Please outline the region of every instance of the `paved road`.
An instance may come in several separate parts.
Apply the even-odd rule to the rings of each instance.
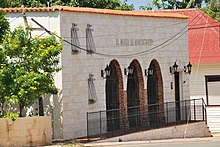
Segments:
[[[215,142],[209,141],[211,142],[195,142],[183,143],[185,142],[181,143],[182,142],[176,143],[145,143],[131,144],[127,143],[129,144],[113,145],[108,145],[105,147],[110,146],[108,147],[112,146],[117,147],[220,147],[220,142]],[[102,146],[104,147],[106,146]]]
[[[82,144],[76,144],[68,142],[64,142],[61,144],[56,144],[50,145],[50,146],[57,147],[70,147],[68,146],[75,147],[116,147],[220,147],[220,136],[216,137],[212,137],[200,138],[184,138],[174,139],[158,140],[140,141],[121,142],[93,142]],[[48,146],[46,146],[46,147],[50,147]]]
[[[123,142],[110,142],[96,143],[92,143],[84,144],[84,146],[89,147],[220,147],[220,137],[215,138],[211,137],[212,138],[197,138],[179,139],[164,140],[152,141],[141,141]]]

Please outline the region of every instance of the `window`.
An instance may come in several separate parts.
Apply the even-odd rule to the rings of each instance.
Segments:
[[[220,106],[220,75],[212,75],[210,76],[205,76],[205,80],[206,94],[207,105],[213,106],[212,105],[216,106]]]

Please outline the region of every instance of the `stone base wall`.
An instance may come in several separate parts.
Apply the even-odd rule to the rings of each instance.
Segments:
[[[155,140],[164,139],[179,138],[183,138],[202,137],[211,137],[211,134],[207,127],[206,123],[204,122],[195,122],[197,123],[192,123],[183,125],[179,125],[170,127],[163,128],[150,130],[149,131],[145,131],[134,133],[116,137],[111,138],[102,140],[96,142],[118,142],[120,138],[123,141],[138,141]]]
[[[8,118],[0,118],[0,146],[5,146],[3,147],[12,146],[33,146],[50,144],[52,143],[52,139],[51,118],[50,116],[39,116],[35,117],[31,117],[19,118],[14,121]]]

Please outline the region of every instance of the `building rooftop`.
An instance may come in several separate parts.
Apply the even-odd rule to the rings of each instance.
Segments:
[[[174,18],[183,19],[187,19],[188,17],[184,15],[172,13],[157,12],[151,11],[145,12],[147,11],[125,11],[119,10],[101,9],[89,8],[81,7],[77,7],[59,6],[51,6],[53,7],[48,7],[30,8],[0,8],[0,11],[7,12],[23,12],[23,11],[27,12],[44,11],[65,11],[72,12],[89,13],[107,14],[115,15],[132,16],[150,17],[168,18]]]
[[[203,12],[198,9],[181,9],[177,10],[163,10],[160,12],[172,13],[176,13],[188,16],[189,17],[188,26],[189,29],[188,34],[188,38],[189,56],[189,60],[194,64],[199,64],[216,63],[220,63],[220,23]]]

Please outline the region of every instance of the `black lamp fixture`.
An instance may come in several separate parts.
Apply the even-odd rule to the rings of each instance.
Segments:
[[[177,66],[176,61],[173,66],[170,67],[170,73],[172,74],[177,72],[178,70],[178,64]]]
[[[186,65],[188,66],[184,66],[184,71],[187,75],[187,73],[190,74],[191,74],[192,64],[190,62]]]
[[[127,75],[132,75],[134,71],[133,66],[132,68],[130,64],[127,68],[124,68],[124,75],[129,76]]]
[[[101,77],[103,78],[105,78],[111,75],[109,74],[111,73],[110,70],[108,63],[105,68],[106,69],[101,70]]]
[[[144,72],[146,77],[151,76],[155,73],[154,72],[153,69],[147,68],[149,69],[145,69]]]

